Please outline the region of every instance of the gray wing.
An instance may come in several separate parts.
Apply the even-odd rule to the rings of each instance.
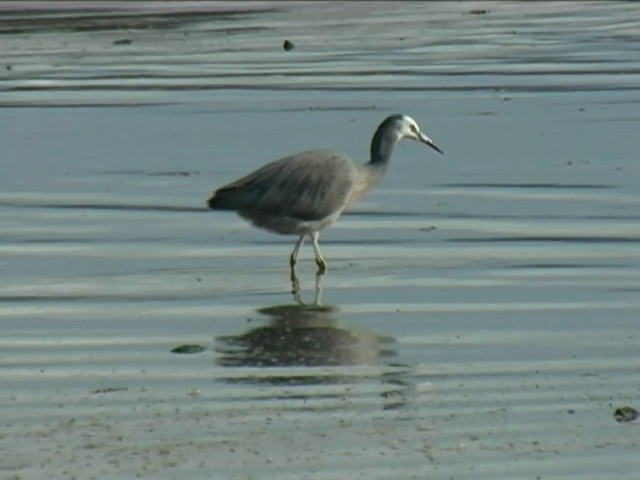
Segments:
[[[257,214],[286,216],[306,221],[320,220],[330,215],[344,205],[351,191],[355,181],[355,167],[349,159],[343,155],[335,152],[322,150],[304,152],[274,161],[246,176],[217,190],[209,200],[209,206],[214,209],[234,210]]]

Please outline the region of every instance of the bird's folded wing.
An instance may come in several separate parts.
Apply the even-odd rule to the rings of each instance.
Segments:
[[[327,151],[309,151],[275,161],[240,179],[217,190],[210,201],[219,208],[226,208],[256,215],[270,215],[285,216],[305,221],[314,221],[323,219],[341,210],[349,197],[355,178],[355,168],[349,159],[338,153]]]

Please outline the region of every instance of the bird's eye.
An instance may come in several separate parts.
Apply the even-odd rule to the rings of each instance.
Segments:
[[[413,124],[410,125],[410,129],[413,133],[417,134],[418,132],[418,131],[417,127]]]

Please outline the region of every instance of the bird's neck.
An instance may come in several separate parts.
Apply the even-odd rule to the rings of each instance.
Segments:
[[[382,124],[375,133],[371,142],[370,155],[370,159],[367,166],[380,171],[382,175],[386,172],[393,150],[400,138],[396,131],[387,129],[383,129]]]

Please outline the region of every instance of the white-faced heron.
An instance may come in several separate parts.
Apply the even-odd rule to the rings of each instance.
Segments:
[[[397,142],[405,138],[419,141],[442,153],[432,140],[423,133],[415,121],[407,115],[396,114],[385,119],[376,130],[371,143],[369,162],[363,165],[356,165],[347,157],[337,152],[326,150],[305,151],[272,162],[238,180],[216,190],[208,201],[210,209],[234,211],[257,227],[280,234],[299,236],[290,257],[292,277],[299,250],[307,236],[312,242],[319,274],[325,273],[326,265],[318,244],[319,231],[333,224],[344,210],[360,198],[386,174],[393,149]]]

